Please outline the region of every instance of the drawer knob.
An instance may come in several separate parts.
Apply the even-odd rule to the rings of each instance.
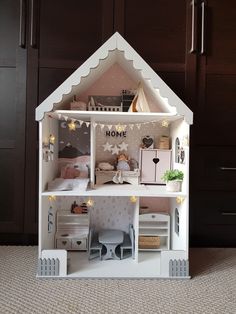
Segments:
[[[226,167],[222,166],[221,168],[220,166],[220,170],[225,171],[236,171],[236,167]]]
[[[65,245],[67,244],[67,241],[62,241],[62,244]]]
[[[82,242],[83,241],[76,241],[76,242],[79,246]]]
[[[224,216],[236,216],[236,212],[222,212],[220,213]]]

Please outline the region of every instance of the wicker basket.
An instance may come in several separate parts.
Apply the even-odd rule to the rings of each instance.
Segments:
[[[161,136],[160,138],[159,145],[159,149],[169,149],[170,147],[170,142],[169,137],[165,136]]]
[[[139,249],[158,249],[160,246],[160,237],[158,236],[139,236]]]

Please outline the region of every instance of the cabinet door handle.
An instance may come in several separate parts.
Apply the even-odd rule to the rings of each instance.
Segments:
[[[205,6],[205,2],[202,2],[201,5],[201,47],[200,54],[204,54],[205,52],[205,12],[206,8]]]
[[[194,0],[191,1],[192,13],[192,21],[191,38],[191,46],[190,53],[192,53],[196,52],[196,44],[195,31],[196,15],[196,8],[195,10],[196,5],[196,1]]]
[[[25,48],[26,32],[26,0],[20,0],[20,19],[19,36],[19,47],[24,48]]]
[[[222,212],[220,213],[224,216],[236,216],[236,212]]]
[[[35,17],[35,1],[33,0],[31,0],[30,17],[30,45],[32,48],[36,48],[36,34]]]
[[[226,167],[222,166],[221,168],[220,166],[220,170],[225,171],[236,171],[236,167]]]

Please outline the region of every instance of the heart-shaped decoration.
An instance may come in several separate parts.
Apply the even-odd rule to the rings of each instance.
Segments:
[[[76,241],[77,245],[79,245],[83,242],[80,241]]]
[[[160,161],[159,158],[153,158],[153,162],[156,164]]]
[[[62,241],[62,244],[65,245],[66,245],[67,241]]]
[[[147,136],[142,139],[142,140],[145,147],[146,148],[150,148],[148,147],[152,146],[153,142],[153,139],[151,137]]]

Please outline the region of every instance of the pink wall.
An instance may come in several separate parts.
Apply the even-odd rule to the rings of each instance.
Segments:
[[[88,96],[96,95],[113,96],[120,96],[123,89],[132,90],[136,91],[138,85],[138,81],[136,82],[124,71],[122,67],[115,63],[89,88],[83,93],[76,98],[79,100],[81,100],[87,103],[88,101]],[[153,96],[149,95],[144,90],[149,107],[152,112],[160,112],[160,109],[158,105],[156,100],[154,100]]]
[[[170,208],[169,199],[167,198],[158,198],[142,197],[140,200],[140,207],[145,206],[146,206],[149,208],[147,209],[140,210],[144,212],[142,213],[160,212],[165,212],[169,213],[170,212]]]
[[[91,95],[100,95],[117,96],[121,95],[122,88],[123,89],[136,89],[137,87],[137,83],[132,80],[127,74],[118,64],[114,64],[85,92],[81,94],[78,98],[86,102],[88,101],[88,96]]]

